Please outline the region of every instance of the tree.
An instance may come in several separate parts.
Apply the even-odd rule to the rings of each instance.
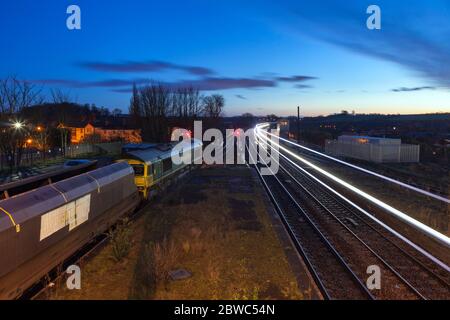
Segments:
[[[21,119],[23,110],[34,104],[42,103],[43,99],[40,94],[41,90],[37,88],[32,84],[28,82],[19,80],[15,77],[9,77],[0,81],[0,152],[6,155],[8,163],[11,169],[15,166],[19,165],[21,160],[23,148],[30,132],[30,128]]]
[[[171,115],[179,118],[190,119],[198,117],[202,113],[203,109],[201,102],[201,98],[199,90],[191,86],[186,87],[180,87],[176,89],[172,92],[172,104]]]
[[[223,96],[218,94],[214,94],[214,95],[204,97],[203,100],[203,108],[205,116],[211,118],[219,118],[222,114],[224,108],[225,102],[225,100]]]
[[[51,92],[53,100],[53,103],[58,105],[57,109],[57,113],[58,123],[57,127],[60,133],[61,150],[64,156],[67,150],[67,146],[69,131],[67,128],[67,122],[69,119],[69,106],[71,98],[70,99],[70,94],[59,89],[52,89]]]
[[[271,122],[275,122],[278,121],[279,117],[278,116],[274,114],[271,114],[266,116],[267,120],[267,121]]]
[[[111,113],[113,117],[116,117],[122,114],[122,110],[118,108],[114,108]]]
[[[170,112],[170,109],[172,105],[171,96],[171,92],[168,87],[166,87],[159,83],[151,83],[138,89],[133,85],[133,94],[130,103],[130,113],[137,118],[141,128],[144,140],[155,142],[160,142],[167,141],[169,137],[167,122],[167,117]]]
[[[139,92],[137,88],[135,83],[134,82],[132,92],[132,96],[130,100],[129,113],[129,114],[138,116],[142,114],[142,110],[141,109]]]
[[[186,87],[180,87],[175,89],[171,91],[171,96],[172,106],[170,112],[170,117],[177,122],[176,125],[183,128],[192,130],[194,121],[201,115],[203,111],[202,100],[199,90],[193,87],[190,86]]]

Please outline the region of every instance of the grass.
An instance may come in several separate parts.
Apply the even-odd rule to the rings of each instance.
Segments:
[[[215,168],[195,171],[191,179],[177,187],[148,209],[146,213],[132,225],[133,238],[130,253],[119,262],[112,259],[105,259],[105,251],[111,254],[113,245],[109,245],[83,269],[83,289],[77,292],[65,290],[65,294],[59,298],[73,299],[108,298],[129,299],[240,299],[250,300],[257,299],[305,299],[310,297],[310,292],[301,292],[298,288],[297,281],[270,221],[261,195],[262,189],[254,181],[248,168]],[[170,278],[169,271],[185,269],[192,275],[188,279],[174,281]],[[229,177],[235,179],[231,182],[247,186],[251,190],[244,192],[228,192],[233,188]],[[119,275],[116,270],[121,265],[125,266]],[[120,289],[110,290],[115,283]],[[245,203],[248,208],[238,208]]]

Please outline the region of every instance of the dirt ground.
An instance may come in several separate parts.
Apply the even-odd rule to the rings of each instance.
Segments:
[[[303,284],[299,290],[299,283],[286,254],[286,245],[281,243],[275,231],[268,213],[267,204],[263,197],[263,189],[247,167],[216,167],[196,170],[159,199],[152,203],[139,218],[128,226],[124,226],[120,237],[116,237],[96,255],[81,266],[82,274],[82,290],[67,290],[65,284],[65,278],[61,280],[48,295],[49,299],[272,299],[309,299],[313,297],[311,286]],[[130,248],[125,257],[117,261],[117,251],[129,242]],[[185,271],[186,279],[174,280],[173,271]]]

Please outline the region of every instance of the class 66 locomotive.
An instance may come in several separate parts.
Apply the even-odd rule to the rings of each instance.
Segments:
[[[133,168],[135,184],[142,198],[146,200],[150,197],[154,191],[167,181],[170,177],[189,166],[193,164],[201,153],[202,146],[202,142],[192,138],[190,142],[174,142],[163,144],[129,144],[124,146],[122,150],[122,159],[117,162],[127,162]],[[182,157],[182,163],[176,163],[173,160],[174,156]]]
[[[106,231],[120,219],[136,210],[142,202],[149,198],[159,185],[167,182],[189,167],[195,150],[201,150],[203,144],[198,141],[165,144],[125,145],[122,158],[115,163],[98,168],[91,163],[83,164],[70,168],[63,168],[57,172],[34,177],[0,187],[0,299],[13,299],[18,298],[47,274]],[[174,151],[182,155],[185,161],[176,164],[172,162]]]

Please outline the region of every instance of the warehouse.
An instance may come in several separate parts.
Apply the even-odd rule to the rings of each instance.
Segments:
[[[325,145],[325,149],[326,153],[336,156],[346,157],[369,161],[377,163],[403,163],[419,162],[420,156],[420,145],[402,144],[400,139],[395,139],[364,136],[359,136],[343,135],[338,137],[338,140],[326,140]]]

